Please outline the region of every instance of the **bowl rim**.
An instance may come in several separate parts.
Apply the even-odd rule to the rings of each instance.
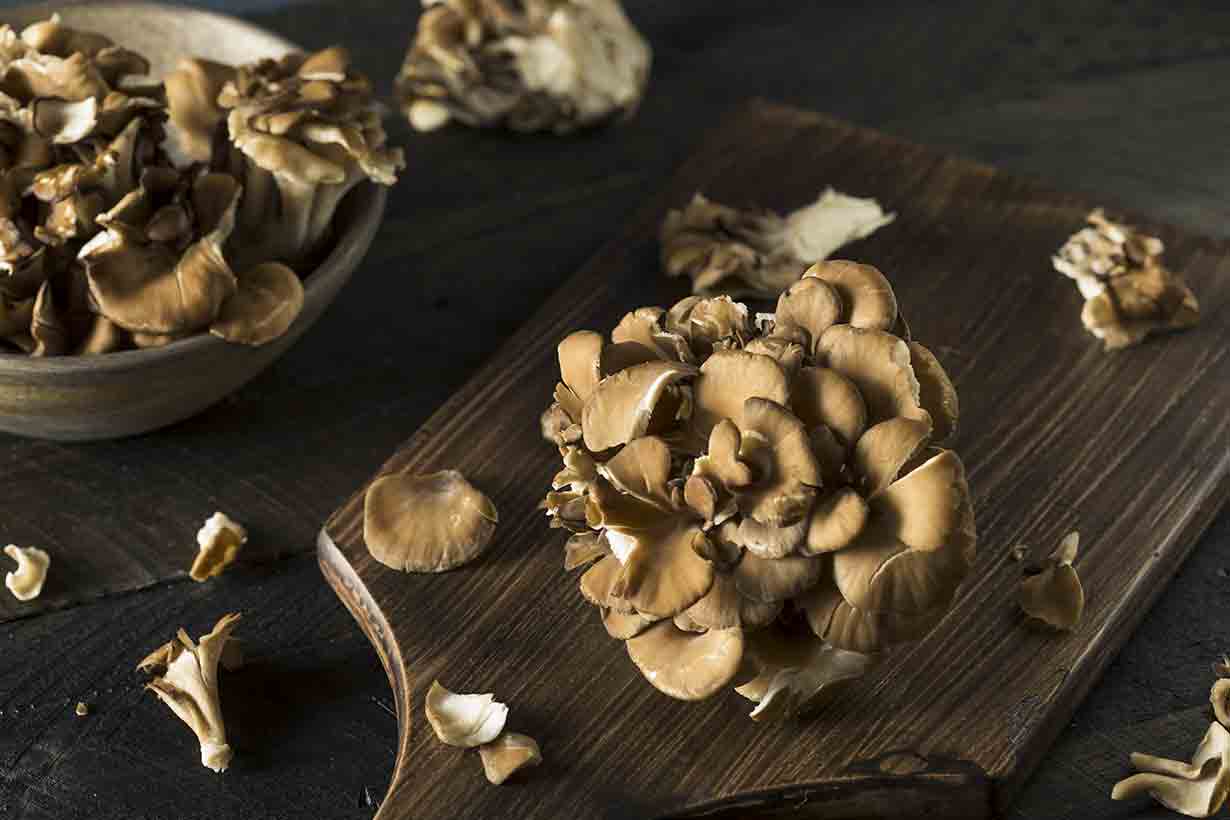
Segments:
[[[222,346],[246,348],[213,335],[207,329],[157,348],[127,350],[95,355],[74,355],[43,357],[0,351],[0,371],[13,374],[60,374],[85,371],[96,373],[128,371],[194,354],[218,349]],[[351,246],[361,238],[366,224],[373,219],[379,221],[388,194],[382,187],[369,180],[363,180],[346,195],[335,216],[344,220],[328,254],[312,271],[301,277],[304,284],[304,308],[296,322],[304,321],[309,311],[322,297],[322,290],[331,273],[339,269]],[[70,0],[70,2],[49,2],[29,4],[10,9],[7,17],[48,14],[73,8],[107,8],[120,11],[156,10],[161,13],[190,13],[214,19],[229,26],[241,28],[280,42],[289,50],[303,50],[299,45],[278,34],[246,21],[226,14],[185,5],[137,0],[104,0],[97,2]]]

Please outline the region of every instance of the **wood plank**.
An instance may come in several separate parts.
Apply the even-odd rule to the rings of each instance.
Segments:
[[[987,810],[1002,809],[1225,500],[1230,434],[1226,364],[1230,327],[1216,319],[1225,308],[1230,246],[1160,226],[1170,261],[1189,275],[1209,317],[1199,329],[1110,356],[1079,327],[1079,296],[1049,265],[1049,256],[1094,204],[1077,196],[1050,192],[982,166],[817,115],[760,103],[729,119],[681,170],[669,188],[555,295],[482,371],[440,409],[380,471],[459,468],[496,500],[503,522],[491,554],[468,568],[440,576],[403,576],[370,559],[361,540],[362,488],[327,524],[319,555],[326,575],[379,647],[394,684],[402,720],[401,752],[382,818],[409,816],[427,806],[461,817],[485,817],[498,810],[528,817],[646,815],[777,787],[834,782],[892,756],[910,755],[920,775],[947,778],[964,771],[964,798]],[[760,726],[745,719],[747,704],[731,692],[703,705],[676,703],[650,689],[608,636],[560,567],[559,538],[535,509],[553,471],[556,453],[538,439],[537,419],[555,381],[554,345],[569,329],[609,329],[628,308],[669,303],[683,295],[682,285],[658,277],[654,234],[662,213],[700,189],[720,201],[787,209],[801,205],[826,184],[876,197],[900,214],[897,223],[847,251],[889,273],[917,336],[940,354],[962,393],[963,429],[954,447],[967,463],[981,533],[978,563],[954,610],[927,640],[893,654],[869,681],[803,725]],[[420,726],[421,693],[437,677],[456,689],[495,691],[513,706],[511,727],[538,736],[549,762],[519,790],[491,790]],[[1012,602],[1020,570],[1007,551],[1017,541],[1050,544],[1075,525],[1084,533],[1081,571],[1090,597],[1084,621],[1071,637],[1030,630]],[[900,814],[909,804],[891,800],[878,810]]]

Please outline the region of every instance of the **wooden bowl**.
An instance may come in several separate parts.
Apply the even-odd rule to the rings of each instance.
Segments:
[[[98,355],[43,358],[0,354],[0,431],[31,437],[71,441],[110,439],[139,434],[186,419],[235,391],[275,361],[321,316],[358,265],[372,241],[385,208],[386,194],[382,187],[364,181],[345,198],[335,218],[336,244],[325,260],[305,278],[305,307],[284,337],[258,348],[232,344],[204,333],[159,348]],[[0,18],[17,28],[59,12],[67,24],[103,33],[151,59],[151,76],[159,80],[181,56],[196,55],[234,64],[296,50],[296,46],[277,36],[234,18],[194,9],[147,3],[108,3],[87,5],[41,4],[5,12]]]

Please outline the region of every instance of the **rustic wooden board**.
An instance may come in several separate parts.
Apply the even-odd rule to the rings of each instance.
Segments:
[[[387,570],[368,557],[361,538],[363,487],[327,522],[318,547],[322,570],[374,643],[389,673],[401,721],[398,762],[380,818],[445,815],[463,817],[827,816],[988,815],[1003,808],[1226,499],[1230,445],[1227,298],[1230,245],[1156,227],[1201,298],[1206,320],[1195,330],[1110,356],[1079,326],[1080,299],[1069,282],[1050,270],[1049,257],[1095,202],[1048,191],[982,166],[811,113],[758,102],[725,121],[659,197],[541,308],[497,356],[427,422],[380,471],[459,468],[492,497],[502,513],[496,545],[474,565],[440,576],[407,576]],[[915,333],[944,360],[962,395],[962,430],[955,444],[967,466],[980,533],[978,562],[953,611],[925,641],[894,653],[867,681],[803,724],[760,726],[745,718],[749,705],[732,691],[703,704],[676,703],[647,686],[562,570],[559,536],[536,509],[558,457],[539,437],[537,418],[556,380],[554,345],[572,328],[609,329],[625,311],[642,304],[667,304],[684,295],[683,285],[658,276],[656,228],[663,213],[700,189],[722,202],[790,210],[827,185],[877,198],[899,214],[897,222],[845,252],[890,274]],[[421,695],[435,677],[459,691],[494,691],[513,708],[509,727],[538,737],[547,761],[519,786],[487,786],[476,757],[438,744],[421,719]],[[1066,637],[1030,629],[1012,602],[1021,570],[1008,548],[1019,541],[1048,546],[1074,526],[1084,534],[1079,567],[1090,599],[1080,628]]]

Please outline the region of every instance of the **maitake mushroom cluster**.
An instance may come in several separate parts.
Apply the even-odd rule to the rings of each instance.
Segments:
[[[652,686],[679,699],[703,699],[734,683],[770,716],[800,712],[836,682],[863,674],[874,652],[922,637],[944,616],[973,562],[976,539],[973,512],[962,463],[954,452],[936,447],[956,431],[957,392],[933,353],[910,338],[890,284],[875,267],[836,260],[814,265],[780,297],[774,313],[756,315],[727,297],[688,297],[668,310],[644,307],[626,315],[607,339],[592,331],[575,332],[558,345],[562,380],[542,420],[543,436],[558,445],[564,464],[543,504],[553,526],[568,529],[565,567],[590,565],[581,578],[581,594],[600,609],[608,633],[621,640]]]
[[[618,0],[423,0],[425,11],[395,84],[403,111],[414,129],[425,131],[441,127],[454,118],[470,126],[505,126],[518,132],[549,131],[564,133],[618,116],[630,116],[638,106],[648,80],[651,57],[649,46],[628,20]]]
[[[1103,341],[1106,349],[1115,349],[1137,344],[1151,333],[1189,328],[1199,320],[1199,305],[1195,296],[1180,275],[1166,268],[1162,261],[1164,246],[1159,238],[1143,234],[1130,226],[1109,220],[1101,209],[1096,209],[1087,216],[1088,226],[1069,238],[1053,258],[1054,269],[1074,280],[1086,301],[1081,316],[1086,329]]]
[[[317,257],[329,238],[330,222],[340,197],[361,178],[391,184],[401,154],[386,148],[366,81],[350,72],[336,50],[238,69],[222,67],[187,91],[178,73],[161,85],[135,85],[133,79],[149,73],[149,62],[99,34],[71,29],[56,16],[20,31],[0,25],[0,349],[42,356],[103,353],[136,347],[155,347],[206,330],[230,341],[259,346],[285,333],[304,304],[300,279],[287,265],[301,265]],[[203,136],[201,130],[218,104],[231,108],[231,129]],[[233,78],[217,85],[222,68]],[[200,105],[206,87],[214,96]]]

